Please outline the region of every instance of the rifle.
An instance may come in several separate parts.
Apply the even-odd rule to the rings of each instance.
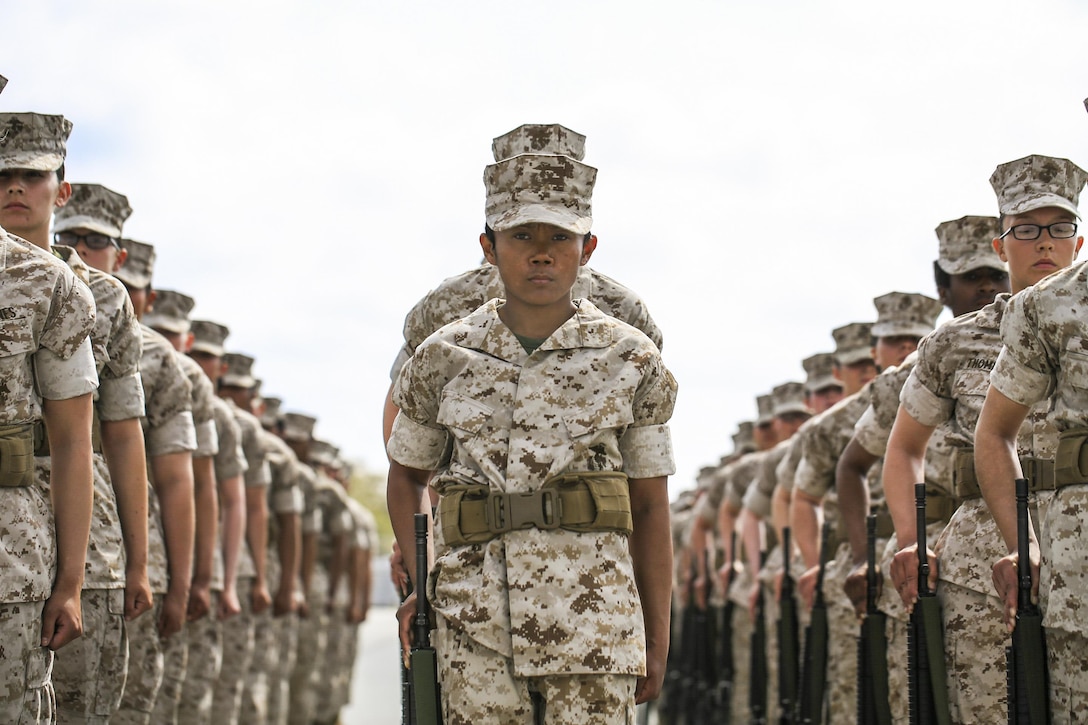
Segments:
[[[681,695],[683,722],[687,725],[700,725],[703,721],[703,703],[708,695],[708,680],[706,670],[710,660],[708,647],[709,637],[708,625],[709,621],[707,610],[699,608],[692,595],[686,607],[683,623],[681,659],[683,663],[681,686]],[[693,582],[695,577],[697,564],[693,558],[691,565]]]
[[[680,617],[680,636],[670,640],[665,680],[663,686],[668,696],[664,698],[663,719],[669,725],[689,720],[692,705],[690,693],[692,686],[692,667],[691,662],[694,643],[696,607],[694,601],[694,562],[690,570],[692,574],[685,588],[687,602],[682,609]]]
[[[755,619],[750,640],[750,679],[749,698],[750,720],[751,725],[767,725],[767,682],[768,676],[766,658],[765,594],[757,576],[753,578],[759,588],[755,608]],[[760,551],[760,570],[766,565],[767,551]]]
[[[732,718],[732,695],[735,673],[735,669],[732,636],[732,619],[734,615],[735,604],[729,597],[729,591],[734,582],[736,557],[736,534],[734,531],[731,536],[729,571],[724,588],[724,603],[721,609],[719,619],[719,641],[717,679],[714,698],[719,715],[718,722],[722,725],[730,725]]]
[[[412,672],[405,664],[401,651],[398,645],[398,660],[400,671],[401,699],[401,725],[416,725],[412,687]],[[406,593],[400,598],[401,604],[412,593],[413,589],[412,581],[408,581]]]
[[[886,614],[877,608],[876,523],[877,517],[871,513],[867,519],[866,615],[862,622],[857,646],[858,670],[858,722],[864,725],[891,725],[887,663]]]
[[[691,697],[696,703],[694,714],[688,721],[688,725],[702,725],[716,722],[718,715],[714,698],[717,675],[717,663],[715,653],[718,631],[716,619],[708,601],[707,608],[698,611],[694,659],[695,688]],[[709,556],[704,562],[704,573],[706,577],[708,594],[713,589],[713,568]]]
[[[804,725],[820,725],[822,718],[826,679],[828,632],[827,608],[823,588],[825,572],[830,551],[828,551],[831,526],[826,520],[822,525],[821,536],[820,562],[810,622],[805,631],[805,641],[796,720]]]
[[[422,585],[416,587],[416,613],[414,621],[414,641],[410,656],[410,665],[415,716],[417,725],[441,725],[442,721],[436,652],[430,643],[430,628],[429,605],[426,594],[426,585],[428,566],[428,535],[429,515],[418,513],[414,515],[417,583]]]
[[[784,570],[779,601],[780,615],[777,627],[779,650],[779,681],[780,725],[789,725],[795,721],[798,694],[799,662],[799,626],[797,605],[794,593],[794,582],[790,571],[791,555],[791,531],[789,527],[783,527],[782,548]]]
[[[1042,616],[1039,607],[1031,601],[1032,578],[1028,532],[1028,480],[1016,479],[1018,574],[1018,601],[1015,627],[1012,634],[1012,645],[1006,648],[1008,705],[1009,725],[1036,725],[1050,722],[1048,694],[1048,675],[1045,636],[1042,625]]]
[[[950,717],[948,702],[946,669],[943,648],[940,607],[935,592],[929,589],[928,580],[930,571],[927,551],[925,505],[925,483],[915,483],[918,570],[918,598],[911,612],[908,633],[909,695],[910,725],[930,724],[949,725]]]

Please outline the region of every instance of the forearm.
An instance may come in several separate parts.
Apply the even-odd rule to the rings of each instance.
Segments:
[[[863,448],[856,438],[852,438],[836,465],[836,486],[839,496],[840,519],[850,546],[854,563],[864,561],[866,557],[866,520],[869,512],[870,500],[866,474],[878,459]]]
[[[101,421],[101,428],[103,452],[110,474],[111,482],[116,498],[126,556],[126,567],[128,571],[146,571],[148,554],[148,481],[143,434],[139,419],[134,418],[120,421]]]
[[[257,582],[263,585],[266,581],[268,521],[267,489],[262,486],[257,487],[245,487],[244,493],[245,501],[243,528],[255,569]]]
[[[208,586],[212,580],[214,565],[214,555],[219,516],[219,505],[216,489],[214,466],[214,460],[211,456],[193,457],[194,531],[194,552],[192,581],[194,585]]]
[[[647,648],[662,652],[667,651],[669,640],[669,624],[671,597],[671,577],[666,574],[671,571],[673,558],[666,477],[634,480],[630,482],[633,531],[629,540],[636,585],[642,605],[647,639]]]
[[[311,589],[313,574],[317,556],[317,534],[314,532],[306,532],[302,534],[301,556],[300,569],[300,584],[303,597],[309,600],[311,593]]]
[[[917,422],[901,405],[888,442],[888,450],[884,457],[884,494],[895,529],[895,537],[901,550],[904,546],[912,546],[918,542],[918,517],[914,502],[914,484],[926,481],[926,446],[934,429]]]
[[[783,541],[782,531],[785,527],[790,526],[789,520],[791,501],[791,491],[787,490],[780,486],[776,486],[772,495],[771,508],[772,511],[771,516],[772,523],[778,536],[779,541]]]
[[[91,395],[59,401],[44,400],[43,412],[48,432],[51,458],[50,487],[54,513],[57,553],[57,567],[53,590],[68,595],[77,595],[82,587],[91,520],[93,491],[91,435]]]
[[[281,568],[280,585],[280,590],[284,592],[293,592],[299,573],[299,568],[301,553],[301,541],[300,518],[297,513],[282,513],[277,515],[279,522],[279,531],[278,550]]]
[[[169,587],[170,592],[182,598],[187,598],[191,580],[195,523],[193,499],[193,478],[190,452],[175,452],[152,457],[151,462],[155,489],[160,501],[170,582]]]
[[[224,582],[230,583],[235,582],[244,534],[247,525],[246,508],[244,502],[245,493],[243,476],[236,475],[218,483],[220,507],[220,545],[222,554],[224,574]]]
[[[1026,407],[1016,404],[991,387],[977,425],[975,437],[975,470],[981,492],[1010,553],[1017,550],[1017,524],[1014,480],[1023,476],[1017,452],[1016,442],[1018,430],[1028,411]],[[1035,538],[1034,529],[1029,518],[1029,536],[1033,542]]]
[[[723,562],[732,562],[735,555],[733,550],[735,537],[733,535],[736,529],[737,517],[739,512],[731,508],[728,503],[723,502],[718,511],[719,534],[721,538],[721,543],[723,551]]]
[[[792,539],[796,544],[801,554],[806,570],[818,565],[820,557],[819,544],[819,518],[817,510],[821,502],[803,491],[795,488],[792,498],[792,504],[790,508],[790,520]]]
[[[430,513],[430,500],[426,493],[426,485],[430,472],[406,467],[392,460],[389,469],[387,487],[387,505],[396,540],[402,553],[404,563],[414,586],[418,586],[415,569],[416,563],[414,525],[414,514],[419,513]]]
[[[757,576],[761,568],[762,539],[760,530],[761,520],[747,509],[742,509],[739,520],[741,535],[744,545],[748,568],[753,578]]]

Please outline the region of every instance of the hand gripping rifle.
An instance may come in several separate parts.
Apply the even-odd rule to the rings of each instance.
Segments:
[[[732,532],[731,539],[729,570],[724,587],[723,598],[719,621],[719,641],[717,679],[714,698],[718,714],[718,720],[721,725],[730,725],[732,717],[732,696],[735,674],[735,669],[732,636],[733,636],[732,621],[736,604],[729,598],[729,592],[734,582],[736,558],[736,533]]]
[[[405,663],[400,648],[398,647],[398,660],[400,672],[401,700],[401,725],[416,725],[412,687],[412,673]],[[413,591],[413,584],[409,581],[404,596],[400,598],[402,603]]]
[[[927,552],[925,502],[925,483],[915,483],[918,570],[917,574],[918,596],[911,613],[908,631],[909,701],[911,725],[950,725],[947,688],[947,678],[943,647],[940,607],[935,592],[929,589],[928,582],[930,571]]]
[[[878,575],[876,561],[876,530],[877,516],[870,514],[867,520],[866,614],[862,622],[857,646],[858,712],[858,722],[862,725],[891,725],[887,663],[886,614],[877,608]]]
[[[828,642],[828,619],[823,587],[825,572],[829,555],[828,549],[831,525],[825,521],[821,533],[820,561],[810,622],[805,631],[804,657],[801,671],[797,721],[803,725],[820,725],[822,721],[826,683],[827,652]]]
[[[416,613],[414,621],[414,641],[410,656],[414,710],[417,725],[442,725],[436,653],[430,642],[430,629],[429,606],[426,594],[426,586],[428,567],[428,533],[429,515],[418,513],[414,515],[417,583],[416,590]]]
[[[795,721],[798,696],[800,654],[799,649],[799,624],[794,582],[790,571],[791,555],[791,529],[785,526],[782,531],[783,575],[779,601],[780,617],[777,624],[778,645],[780,725],[789,725]]]
[[[765,616],[765,594],[757,576],[755,578],[758,589],[754,615],[755,619],[750,640],[750,679],[749,698],[750,720],[751,725],[767,725],[767,683],[768,677],[766,657],[767,638]],[[760,551],[760,571],[766,565],[767,551]]]
[[[1009,725],[1036,725],[1050,722],[1046,648],[1041,611],[1031,600],[1032,578],[1028,532],[1029,523],[1028,504],[1028,480],[1016,479],[1018,572],[1018,598],[1016,620],[1011,646],[1006,648]]]

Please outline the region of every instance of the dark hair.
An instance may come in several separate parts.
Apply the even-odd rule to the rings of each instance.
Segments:
[[[62,163],[56,171],[58,182],[63,182],[65,178],[65,165]]]
[[[938,289],[948,289],[951,285],[951,275],[942,269],[939,265],[938,261],[934,260],[933,265],[935,284]]]
[[[484,235],[493,246],[495,243],[495,232],[490,226],[485,223]],[[584,236],[583,243],[588,243],[592,235],[592,232],[587,232]]]

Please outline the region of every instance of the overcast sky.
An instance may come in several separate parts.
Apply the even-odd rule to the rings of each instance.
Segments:
[[[431,286],[478,263],[484,194],[481,178],[493,137],[524,123],[561,123],[587,136],[586,162],[599,169],[593,216],[600,243],[592,265],[641,293],[665,335],[664,358],[681,386],[672,428],[678,464],[672,492],[690,485],[698,468],[728,451],[737,422],[755,417],[754,396],[790,379],[803,379],[802,358],[832,349],[831,328],[875,317],[871,299],[891,290],[931,293],[936,224],[968,214],[997,213],[988,178],[997,164],[1034,153],[1063,156],[1088,167],[1088,64],[1084,43],[1088,4],[1074,0],[918,2],[548,2],[154,2],[8,3],[4,5],[0,73],[10,79],[0,110],[62,113],[74,122],[67,164],[69,181],[102,183],[127,195],[134,209],[124,234],[157,246],[156,286],[185,292],[198,300],[194,316],[223,322],[233,330],[227,347],[254,355],[266,392],[320,418],[317,432],[375,471],[385,471],[379,416],[405,313]]]

